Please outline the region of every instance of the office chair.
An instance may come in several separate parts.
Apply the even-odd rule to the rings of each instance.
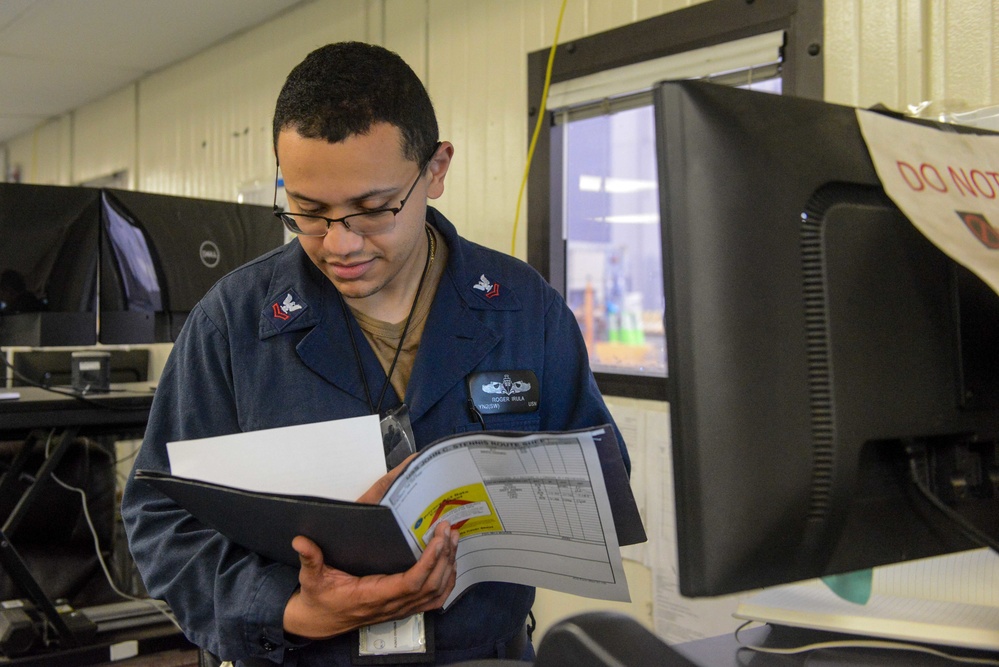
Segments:
[[[82,508],[80,494],[58,486],[52,479],[48,479],[37,489],[38,493],[23,514],[23,518],[8,537],[23,558],[30,573],[50,600],[65,599],[75,608],[113,602],[118,600],[105,577],[95,550],[93,537]],[[77,438],[54,470],[55,476],[64,483],[85,490],[88,508],[105,560],[110,559],[114,547],[116,498],[114,457],[106,447],[86,438]],[[21,498],[35,482],[33,477],[45,461],[44,443],[32,439],[28,442],[0,442],[0,472],[4,473],[0,503],[0,523],[7,519]],[[25,593],[8,573],[0,568],[0,601],[23,597]],[[18,456],[25,456],[23,468],[10,469],[18,462]],[[16,476],[10,479],[5,478],[8,470]]]
[[[556,624],[544,636],[539,646],[535,667],[645,667],[652,665],[667,667],[687,667],[695,664],[676,652],[633,618],[617,612],[590,612],[571,617]]]

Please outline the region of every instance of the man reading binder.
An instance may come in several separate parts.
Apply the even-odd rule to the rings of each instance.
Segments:
[[[377,46],[351,42],[328,45],[313,52],[290,73],[277,101],[273,126],[276,158],[288,197],[288,209],[274,212],[297,239],[223,277],[191,314],[164,368],[136,468],[169,471],[166,442],[373,414],[385,417],[393,444],[410,439],[418,446],[467,430],[566,430],[614,423],[595,385],[576,320],[560,296],[523,262],[460,238],[453,224],[426,202],[440,197],[455,147],[440,139],[431,100],[416,74],[395,54]],[[442,522],[415,566],[402,573],[357,577],[324,564],[320,548],[302,536],[292,543],[302,559],[300,569],[273,562],[233,544],[143,482],[130,477],[122,507],[131,550],[150,594],[167,600],[191,641],[235,665],[320,665],[445,663],[484,658],[531,659],[534,652],[524,626],[535,595],[531,587],[496,582],[474,585],[445,612],[439,610],[454,585],[457,532]],[[381,653],[379,638],[388,621],[397,640],[414,646]],[[376,503],[393,477],[392,471],[359,500]]]

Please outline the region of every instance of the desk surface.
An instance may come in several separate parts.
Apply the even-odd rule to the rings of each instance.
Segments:
[[[673,649],[697,665],[707,667],[796,667],[800,666],[823,667],[845,666],[858,667],[954,667],[960,663],[926,653],[896,649],[862,648],[827,648],[792,654],[777,654],[757,652],[743,646],[743,644],[773,648],[794,648],[822,642],[841,640],[864,641],[872,638],[839,634],[784,626],[763,626],[740,633],[741,645],[732,634],[673,645]],[[997,660],[999,656],[995,653],[940,646],[932,646],[937,650],[952,655],[976,657]]]
[[[15,392],[21,395],[17,399],[0,401],[0,437],[17,437],[34,428],[51,428],[80,427],[81,431],[100,430],[142,429],[145,425],[154,394],[153,385],[148,382],[113,384],[109,393],[92,393],[79,397],[58,393],[35,387],[2,388],[3,392]],[[57,387],[60,391],[71,392],[69,387]]]
[[[148,656],[163,652],[188,651],[196,648],[184,636],[170,624],[160,624],[154,626],[100,635],[92,642],[84,646],[72,648],[41,651],[26,655],[11,657],[0,655],[0,666],[21,667],[77,667],[106,665],[111,661],[117,664],[137,664],[131,660],[121,663],[113,658],[129,648],[133,655]]]

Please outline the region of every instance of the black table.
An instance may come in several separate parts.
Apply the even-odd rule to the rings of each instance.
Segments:
[[[153,396],[154,385],[148,382],[113,384],[109,393],[89,393],[80,398],[35,387],[17,387],[0,389],[3,393],[14,392],[20,396],[15,400],[0,400],[0,440],[20,439],[35,429],[58,429],[73,428],[83,434],[132,433],[141,434],[144,430]],[[71,392],[70,387],[55,387],[60,392]]]

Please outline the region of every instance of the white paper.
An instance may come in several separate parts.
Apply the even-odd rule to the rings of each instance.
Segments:
[[[892,596],[980,605],[999,609],[999,554],[988,549],[978,549],[941,556],[916,560],[873,569],[872,592]]]
[[[167,443],[172,475],[260,492],[313,496],[342,500],[354,501],[386,472],[381,433],[377,414],[361,417],[232,434],[214,437]]]
[[[892,639],[935,643],[993,650],[999,649],[999,556],[987,548],[873,568],[872,593],[868,603],[861,605],[844,600],[835,594],[819,579],[769,588],[744,602],[737,612],[738,618],[859,634]]]
[[[999,136],[979,136],[944,131],[888,117],[874,112],[857,110],[857,118],[877,173],[887,194],[912,223],[932,242],[949,256],[976,274],[999,293]]]

